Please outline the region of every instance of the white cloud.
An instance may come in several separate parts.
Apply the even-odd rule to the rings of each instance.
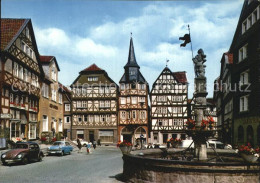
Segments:
[[[180,42],[178,38],[188,32],[187,25],[191,25],[191,33],[194,51],[194,56],[199,48],[203,48],[207,58],[207,67],[206,74],[208,77],[208,83],[212,83],[219,73],[220,64],[220,60],[222,53],[228,51],[235,29],[239,15],[242,1],[225,1],[215,3],[201,3],[198,7],[190,6],[184,6],[178,2],[169,2],[165,4],[162,2],[154,3],[145,7],[142,12],[138,15],[126,18],[120,21],[113,21],[113,17],[109,22],[95,26],[89,28],[89,34],[83,37],[72,33],[68,33],[61,29],[56,28],[42,29],[36,29],[36,37],[40,51],[44,54],[55,55],[58,59],[59,63],[67,62],[60,74],[62,78],[66,78],[63,82],[70,84],[76,78],[66,77],[64,71],[71,71],[71,68],[78,68],[76,72],[81,70],[93,63],[106,70],[113,80],[118,83],[124,71],[123,66],[127,63],[130,32],[133,32],[135,51],[138,64],[141,66],[141,71],[151,86],[165,66],[165,59],[170,59],[169,67],[173,72],[180,71],[187,71],[188,79],[192,86],[194,73],[189,44],[186,48],[180,48]],[[190,91],[189,97],[191,97],[193,91]],[[208,96],[212,96],[211,92]]]

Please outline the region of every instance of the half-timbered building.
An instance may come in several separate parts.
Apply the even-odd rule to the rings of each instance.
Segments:
[[[106,71],[93,64],[87,68],[81,71],[71,86],[72,92],[72,134],[72,139],[77,138],[81,138],[91,142],[95,139],[96,140],[100,139],[102,143],[117,143],[117,107],[118,87],[116,83],[109,77]]]
[[[152,123],[151,140],[154,143],[160,143],[158,144],[166,143],[168,139],[173,138],[177,138],[186,139],[184,128],[185,121],[187,121],[187,107],[188,89],[188,85],[186,77],[186,72],[173,72],[166,66],[154,83],[150,94],[151,108],[151,119]]]
[[[133,41],[131,36],[130,43],[129,52],[127,64],[124,67],[125,71],[119,83],[120,83],[119,109],[118,116],[119,120],[118,129],[118,137],[121,141],[126,140],[130,142],[135,143],[141,139],[145,144],[148,139],[148,127],[149,123],[148,116],[148,100],[149,86],[145,79],[140,71],[140,66],[136,63]]]
[[[1,19],[1,49],[0,72],[0,97],[1,101],[0,110],[1,114],[0,125],[0,136],[6,138],[14,138],[16,137],[25,138],[29,140],[36,139],[38,135],[37,118],[39,108],[40,88],[41,84],[40,81],[43,76],[43,71],[40,62],[39,55],[33,29],[31,19]]]
[[[39,106],[40,109],[38,117],[39,121],[39,131],[40,137],[45,137],[49,140],[52,140],[52,138],[61,136],[63,131],[63,96],[62,88],[60,88],[60,85],[58,81],[58,72],[60,71],[58,63],[55,57],[53,56],[46,56],[40,55],[40,59],[45,76],[43,82],[42,81],[41,96]]]

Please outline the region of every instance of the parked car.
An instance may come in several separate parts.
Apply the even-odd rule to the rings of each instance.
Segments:
[[[73,149],[73,147],[68,143],[70,142],[62,141],[57,141],[55,142],[54,142],[52,146],[48,147],[48,155],[54,154],[58,154],[62,156],[65,154],[70,154]]]
[[[208,140],[206,146],[207,144],[207,148],[215,147],[213,148],[217,149],[224,149],[225,145],[221,142],[216,140]]]
[[[89,143],[83,139],[79,139],[81,143],[82,146],[85,146]],[[76,139],[71,142],[75,143],[77,146],[78,142],[77,144],[77,139]],[[92,144],[92,143],[91,142],[91,144]]]
[[[3,165],[7,165],[8,163],[12,163],[21,162],[24,164],[26,164],[31,161],[42,161],[43,156],[44,157],[43,153],[40,149],[39,145],[37,143],[33,142],[18,142],[17,144],[16,142],[15,148],[10,150],[6,152],[1,155],[1,160]]]
[[[181,145],[180,147],[187,148],[189,147],[194,148],[194,145],[193,140],[192,140],[184,139],[186,140],[182,140]],[[191,146],[190,147],[190,145],[191,145]]]

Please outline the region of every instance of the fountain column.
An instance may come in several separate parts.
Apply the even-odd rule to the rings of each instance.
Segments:
[[[201,48],[198,51],[198,55],[197,55],[193,58],[195,74],[194,85],[195,83],[194,99],[195,103],[194,108],[195,120],[196,128],[197,134],[196,132],[193,138],[195,146],[195,157],[202,161],[207,159],[206,139],[203,135],[203,133],[200,133],[201,127],[201,123],[204,117],[204,112],[206,108],[206,97],[208,93],[207,92],[206,84],[205,69],[206,65],[203,64],[206,62],[206,56]]]

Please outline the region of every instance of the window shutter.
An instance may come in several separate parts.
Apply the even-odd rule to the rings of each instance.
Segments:
[[[243,104],[243,98],[241,96],[240,101],[240,112],[243,111],[242,106],[243,106],[242,102]]]

